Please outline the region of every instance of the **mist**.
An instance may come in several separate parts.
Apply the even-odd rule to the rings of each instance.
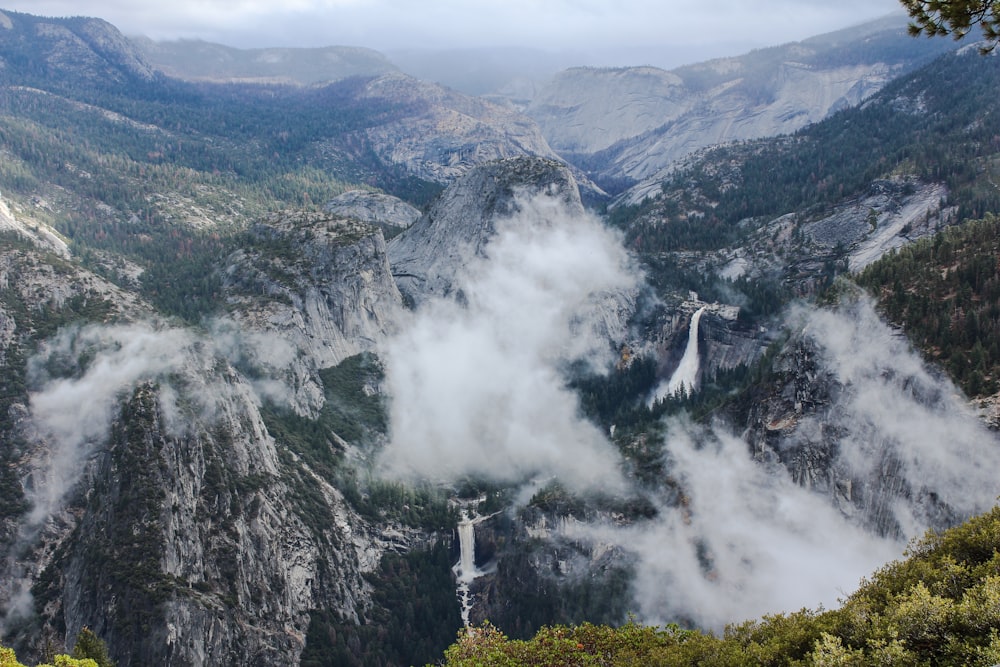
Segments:
[[[29,361],[29,383],[36,388],[30,393],[30,409],[37,436],[49,445],[44,451],[45,460],[36,461],[28,498],[33,506],[26,519],[28,525],[37,525],[57,508],[65,494],[81,476],[85,461],[96,445],[105,441],[116,409],[123,394],[142,380],[155,379],[182,364],[185,349],[194,341],[189,333],[180,329],[157,329],[147,323],[106,327],[98,326],[65,329],[44,344],[39,353]],[[72,372],[69,377],[53,377],[53,373]],[[80,369],[80,359],[90,360]]]
[[[698,425],[677,417],[667,424],[663,447],[669,475],[681,488],[681,506],[656,499],[658,517],[625,527],[598,520],[589,525],[572,522],[566,538],[617,547],[635,556],[634,604],[643,621],[653,623],[680,621],[716,631],[733,622],[800,608],[834,608],[877,568],[900,556],[911,538],[991,508],[999,488],[994,474],[1000,467],[997,440],[966,407],[965,398],[944,376],[929,369],[904,338],[881,321],[870,301],[863,298],[834,310],[797,305],[786,315],[786,328],[813,348],[820,374],[831,382],[829,405],[797,416],[798,424],[775,445],[779,450],[756,457],[738,428]],[[616,237],[592,218],[574,219],[559,208],[542,209],[536,204],[497,224],[498,233],[481,257],[472,258],[458,277],[454,296],[425,302],[383,348],[390,405],[390,440],[379,461],[382,472],[398,477],[450,483],[470,475],[529,489],[538,480],[556,477],[578,492],[596,488],[628,494],[616,450],[596,427],[580,418],[577,398],[565,388],[564,369],[575,359],[590,358],[598,369],[610,361],[607,335],[600,335],[601,301],[616,290],[634,289],[641,281]],[[786,448],[833,446],[832,477],[853,483],[853,498],[838,501],[829,485],[812,488],[796,483],[777,455]]]
[[[120,406],[134,388],[144,382],[156,382],[162,424],[171,437],[181,437],[222,417],[230,404],[259,404],[263,398],[278,402],[291,398],[292,392],[283,382],[287,366],[295,357],[290,345],[274,335],[242,331],[234,322],[220,319],[210,323],[207,331],[177,328],[154,322],[66,327],[44,343],[28,361],[29,415],[24,436],[35,445],[24,493],[31,507],[21,522],[17,539],[5,555],[0,596],[4,609],[0,632],[16,617],[32,613],[31,578],[26,569],[36,564],[17,561],[32,549],[51,523],[58,524],[67,496],[85,480],[95,454],[105,447]],[[256,377],[250,382],[233,369],[242,368]]]
[[[912,349],[905,336],[882,323],[870,300],[863,298],[835,310],[795,310],[790,320],[819,345],[822,367],[844,387],[824,416],[813,416],[803,421],[788,445],[795,446],[816,437],[823,419],[840,427],[838,464],[854,479],[871,480],[885,479],[887,462],[897,465],[908,496],[893,503],[890,508],[902,534],[908,538],[923,532],[933,522],[935,514],[946,513],[953,522],[992,508],[1000,488],[996,474],[1000,467],[1000,448],[996,437],[971,410],[965,397],[942,372],[928,367]]]
[[[670,476],[678,482],[684,496],[680,507],[661,505],[657,519],[627,528],[591,525],[588,539],[615,544],[637,556],[635,601],[642,619],[651,623],[682,621],[717,631],[729,623],[802,608],[834,608],[877,568],[902,555],[907,543],[926,532],[991,509],[1000,486],[995,474],[1000,467],[1000,445],[967,406],[959,391],[946,378],[927,367],[902,335],[881,321],[869,300],[862,299],[835,310],[799,306],[788,315],[788,326],[816,346],[820,375],[827,373],[840,388],[830,403],[803,419],[779,447],[818,445],[822,432],[837,432],[835,474],[854,483],[856,504],[835,504],[828,489],[799,486],[776,457],[752,458],[750,444],[727,428],[698,426],[680,418],[668,422],[664,446]],[[877,535],[864,512],[879,512],[882,521],[897,528]]]
[[[661,508],[660,516],[651,523],[616,532],[617,543],[639,555],[634,596],[643,621],[654,623],[681,621],[717,631],[729,623],[804,607],[837,607],[838,600],[856,588],[862,577],[901,553],[904,543],[874,536],[841,515],[824,497],[795,484],[781,464],[765,465],[752,460],[746,442],[720,429],[704,429],[677,420],[670,425],[667,446],[672,476],[680,482],[685,498],[683,508]]]
[[[591,215],[571,215],[559,201],[543,197],[519,203],[519,214],[496,222],[497,233],[486,248],[486,257],[471,257],[455,280],[456,295],[425,301],[382,350],[390,405],[390,441],[379,460],[381,471],[391,476],[448,482],[470,475],[516,485],[533,478],[554,476],[574,488],[621,488],[619,454],[598,428],[580,417],[577,397],[565,387],[564,371],[568,363],[584,358],[598,368],[611,362],[606,309],[614,307],[614,295],[636,289],[641,279],[617,237]]]

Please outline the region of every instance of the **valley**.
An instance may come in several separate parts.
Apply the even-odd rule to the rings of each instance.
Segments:
[[[811,624],[793,659],[837,650],[890,651],[906,624],[878,625],[878,646],[850,636],[848,616],[916,592],[881,593],[922,561],[897,559],[938,553],[994,507],[1000,488],[999,222],[1000,122],[995,106],[1000,60],[945,40],[917,41],[895,19],[670,71],[649,67],[567,69],[517,95],[509,87],[474,95],[405,74],[381,53],[360,48],[241,50],[219,45],[133,41],[99,18],[47,18],[0,10],[0,640],[34,665],[92,631],[119,665],[392,665],[437,663],[495,632],[523,641],[556,624],[573,624],[583,647],[596,623],[641,632],[635,622],[667,628],[657,641],[701,646],[751,635],[776,619]],[[962,589],[929,592],[962,606],[961,590],[977,590],[977,612],[954,611],[953,665],[994,655],[997,637],[968,619],[989,607],[989,554],[963,561]],[[924,650],[913,638],[900,651]]]

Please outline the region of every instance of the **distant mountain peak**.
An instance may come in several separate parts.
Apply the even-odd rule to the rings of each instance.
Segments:
[[[115,26],[101,19],[84,17],[51,18],[13,12],[1,13],[0,24],[5,30],[0,33],[0,56],[9,75],[33,78],[64,79],[121,83],[131,80],[151,81],[156,77],[156,71],[136,48]]]
[[[155,41],[142,37],[133,38],[133,43],[156,68],[168,76],[191,81],[277,83],[308,85],[332,82],[355,76],[378,76],[398,69],[384,55],[374,50],[362,47],[332,46],[317,48],[275,48],[241,49],[200,40]]]

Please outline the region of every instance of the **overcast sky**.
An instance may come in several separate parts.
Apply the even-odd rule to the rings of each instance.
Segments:
[[[606,53],[655,48],[693,54],[688,62],[714,55],[734,55],[752,48],[794,41],[901,11],[898,0],[685,0],[280,0],[11,0],[0,0],[3,9],[49,16],[89,15],[106,19],[129,35],[145,35],[155,39],[198,38],[241,47],[354,45],[370,47],[384,51],[413,48],[463,48],[485,46],[519,46],[555,51]]]

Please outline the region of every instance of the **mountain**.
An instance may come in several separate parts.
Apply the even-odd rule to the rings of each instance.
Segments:
[[[744,56],[715,60],[666,71],[651,67],[613,68],[575,68],[559,73],[539,90],[524,111],[538,123],[553,149],[607,187],[648,179],[700,148],[721,143],[791,133],[841,109],[859,104],[894,78],[955,47],[945,41],[917,42],[907,35],[904,18],[894,17],[796,43],[754,51]]]
[[[396,67],[377,51],[358,47],[240,49],[198,40],[154,41],[146,38],[131,38],[148,62],[168,76],[191,81],[265,83],[310,85],[328,83],[355,76],[376,76],[396,71]]]
[[[155,78],[155,72],[142,55],[115,27],[103,20],[90,18],[50,19],[12,12],[0,12],[0,48],[2,52],[3,74],[5,78],[19,76],[31,79],[60,80],[75,79],[77,83],[84,81],[112,80],[118,83],[133,79],[147,81]]]
[[[107,23],[88,19],[49,19],[9,13],[10,26],[0,37],[0,56],[7,64],[0,77],[18,92],[12,101],[22,109],[45,106],[46,116],[80,113],[79,104],[123,123],[136,123],[136,151],[131,157],[139,162],[176,161],[179,153],[190,152],[180,162],[196,169],[269,177],[281,169],[318,184],[330,179],[375,185],[421,202],[471,166],[489,160],[520,155],[540,155],[557,159],[532,121],[510,108],[460,94],[380,66],[324,85],[288,87],[248,83],[228,85],[186,82],[164,76],[147,61],[144,53]],[[322,186],[311,194],[328,200],[338,193]],[[262,160],[267,144],[281,157],[277,160]],[[287,56],[308,61],[314,54],[292,51]],[[28,111],[32,123],[44,119]],[[56,95],[40,101],[42,91]],[[90,87],[76,85],[85,80]]]
[[[392,121],[370,128],[365,134],[366,142],[386,165],[403,165],[413,175],[433,182],[448,183],[473,165],[519,155],[531,155],[559,159],[548,146],[535,124],[529,119],[510,108],[456,93],[448,89],[400,74],[387,74],[370,81],[358,95],[357,100],[374,104],[387,103],[407,109],[408,113]]]
[[[456,181],[434,204],[427,214],[405,233],[393,239],[389,246],[389,256],[397,282],[405,295],[415,303],[431,297],[448,295],[455,291],[456,277],[474,256],[485,256],[487,244],[496,233],[497,219],[516,215],[523,201],[541,193],[562,199],[565,205],[578,215],[584,212],[574,177],[565,166],[553,161],[533,159],[499,161],[472,171]]]

